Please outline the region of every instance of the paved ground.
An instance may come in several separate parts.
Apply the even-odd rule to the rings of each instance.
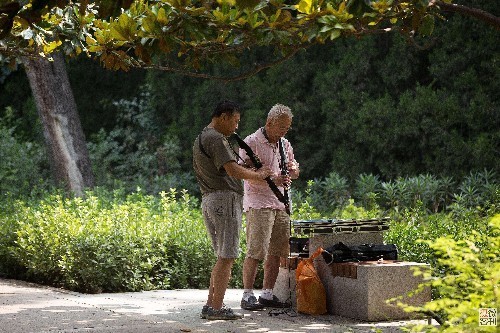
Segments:
[[[401,332],[400,328],[409,322],[391,322],[367,323],[332,315],[312,316],[292,313],[283,313],[273,316],[266,311],[254,312],[241,310],[238,305],[243,291],[233,289],[227,291],[225,303],[229,306],[245,315],[244,319],[233,321],[208,321],[200,318],[199,313],[207,295],[207,290],[169,290],[129,293],[83,294],[32,284],[21,281],[0,279],[0,333],[42,333],[51,332],[78,333],[82,332],[117,333],[195,332],[372,332],[390,333]]]

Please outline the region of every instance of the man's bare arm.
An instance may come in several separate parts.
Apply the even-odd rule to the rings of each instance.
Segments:
[[[255,171],[251,169],[246,168],[238,164],[234,161],[231,161],[224,164],[223,166],[229,176],[238,179],[246,179],[259,180],[263,179],[272,174],[271,168],[265,166]]]

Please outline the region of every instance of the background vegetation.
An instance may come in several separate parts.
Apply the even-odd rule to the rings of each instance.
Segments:
[[[87,192],[85,198],[68,198],[58,193],[46,193],[39,199],[18,200],[10,197],[0,203],[0,276],[23,279],[89,293],[181,288],[208,288],[209,272],[215,260],[203,223],[198,200],[184,191],[177,193],[173,190],[156,196],[148,195],[139,190],[130,194],[120,191],[97,190],[93,192]],[[347,204],[333,210],[321,211],[312,205],[316,192],[311,191],[311,182],[304,193],[295,193],[304,200],[294,206],[293,219],[309,219],[334,216],[342,218],[364,218],[389,215],[392,219],[389,230],[384,234],[385,242],[398,245],[400,259],[431,263],[432,272],[423,272],[426,283],[433,287],[433,301],[420,308],[412,307],[408,310],[432,314],[443,322],[442,331],[457,332],[477,331],[478,323],[477,309],[497,307],[500,255],[499,221],[500,192],[498,182],[494,201],[485,201],[479,206],[471,206],[461,200],[461,194],[455,194],[447,209],[437,213],[430,212],[419,199],[411,206],[397,205],[385,211],[374,205],[369,210],[348,197]],[[241,288],[241,273],[245,244],[242,236],[241,241],[242,253],[235,266],[230,286]],[[261,288],[262,275],[260,271],[256,287]],[[484,327],[480,331],[493,332],[495,327]],[[423,328],[418,326],[415,330],[421,332]],[[480,197],[485,191],[478,191]]]
[[[469,173],[489,169],[499,173],[500,129],[499,95],[500,79],[498,32],[478,21],[450,14],[445,25],[438,22],[433,39],[409,41],[397,34],[339,40],[334,44],[310,48],[283,64],[246,80],[229,83],[205,80],[156,71],[113,72],[104,70],[98,64],[83,58],[72,59],[68,64],[69,75],[91,152],[98,185],[109,187],[118,183],[132,190],[139,184],[148,193],[155,194],[172,184],[197,192],[191,173],[191,148],[195,137],[208,122],[211,111],[220,98],[233,99],[242,105],[244,112],[239,132],[244,136],[263,124],[267,112],[274,103],[288,104],[295,113],[293,128],[288,135],[302,168],[302,177],[294,185],[304,189],[308,179],[327,177],[332,171],[348,179],[350,186],[361,173],[377,175],[383,181],[426,174],[460,180]],[[9,131],[22,145],[26,142],[41,145],[42,139],[33,100],[23,68],[13,72],[3,71],[0,95],[0,118],[4,119],[3,131]],[[498,14],[498,4],[495,0],[481,1],[475,0],[466,4]],[[247,57],[249,62],[256,62],[267,50],[259,50]],[[229,70],[225,67],[214,67],[213,72],[220,75]]]
[[[370,36],[359,39],[340,40],[331,46],[312,47],[287,62],[244,81],[229,83],[203,80],[151,71],[110,72],[85,59],[77,58],[68,63],[69,74],[87,140],[98,186],[81,199],[69,197],[53,187],[41,131],[26,75],[21,67],[16,71],[1,68],[0,88],[0,276],[25,279],[85,292],[143,290],[159,288],[206,288],[214,258],[199,211],[199,193],[191,169],[191,148],[195,137],[208,122],[211,111],[220,98],[232,99],[242,104],[244,112],[239,132],[244,136],[263,124],[267,111],[275,102],[290,105],[296,117],[289,135],[302,171],[292,190],[295,220],[328,217],[353,218],[389,216],[393,219],[384,241],[397,244],[402,259],[432,263],[432,275],[426,277],[432,285],[436,302],[416,311],[434,311],[464,332],[478,327],[474,310],[498,305],[498,229],[499,198],[500,150],[500,80],[498,32],[476,21],[451,15],[445,25],[438,24],[428,46],[412,43],[397,35]],[[233,270],[231,287],[241,287],[241,257]],[[479,7],[498,15],[498,1],[486,0]],[[472,312],[463,317],[459,304],[465,299]],[[248,56],[248,61],[258,61],[262,49]],[[213,67],[214,73],[224,73],[226,68]]]

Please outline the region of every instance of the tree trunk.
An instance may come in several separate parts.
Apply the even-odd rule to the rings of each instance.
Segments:
[[[63,185],[77,196],[82,196],[85,188],[92,187],[94,183],[90,160],[75,101],[66,70],[63,54],[58,53],[53,55],[53,62],[43,58],[24,58],[23,62],[35,100],[39,116],[43,126],[44,135],[49,154],[50,162],[56,182]]]

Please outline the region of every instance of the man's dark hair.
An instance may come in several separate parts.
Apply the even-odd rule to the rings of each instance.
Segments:
[[[212,114],[212,118],[221,116],[224,112],[231,115],[235,113],[241,113],[239,105],[236,103],[228,100],[224,100],[219,103]]]

